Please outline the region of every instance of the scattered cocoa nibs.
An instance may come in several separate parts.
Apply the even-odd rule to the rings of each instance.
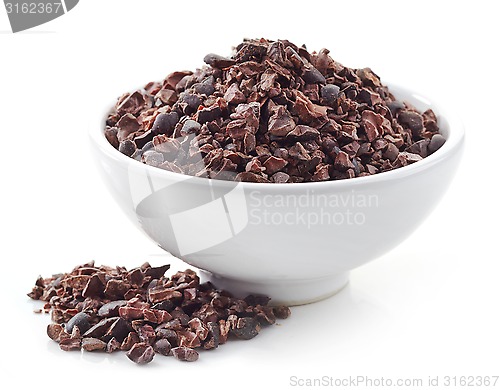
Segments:
[[[58,343],[63,351],[82,350],[90,353],[124,351],[129,359],[138,364],[150,363],[156,354],[172,356],[181,361],[193,362],[199,359],[198,350],[208,350],[217,348],[232,338],[246,340],[256,337],[263,327],[276,324],[276,319],[285,319],[291,314],[287,306],[269,306],[270,297],[253,294],[241,299],[234,297],[230,292],[217,289],[211,282],[201,283],[197,274],[189,269],[169,276],[165,275],[170,266],[152,267],[149,262],[128,271],[125,267],[96,266],[93,261],[76,267],[68,273],[54,275],[49,278],[38,278],[32,291],[28,294],[32,299],[45,301],[44,310],[51,313],[52,323],[47,326],[47,336]]]
[[[178,173],[215,179],[268,183],[288,183],[330,181],[371,175],[409,165],[429,156],[441,147],[446,140],[439,132],[438,119],[432,109],[421,113],[408,103],[398,100],[370,68],[351,69],[332,59],[327,49],[309,52],[287,40],[272,41],[263,39],[246,39],[236,47],[232,56],[226,57],[211,53],[204,57],[205,66],[193,72],[185,71],[171,73],[162,82],[150,82],[143,88],[121,96],[107,118],[104,134],[111,145],[122,153],[145,164]],[[41,294],[39,285],[32,294]],[[350,156],[339,155],[338,149]]]

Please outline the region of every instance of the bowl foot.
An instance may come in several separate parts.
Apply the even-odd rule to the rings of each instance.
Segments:
[[[344,288],[348,282],[349,276],[348,272],[333,275],[323,278],[304,280],[273,280],[258,282],[238,280],[216,275],[207,271],[201,270],[202,282],[209,281],[213,283],[218,289],[223,289],[232,292],[235,296],[244,297],[249,294],[259,294],[266,295],[272,298],[270,304],[275,306],[279,305],[296,306],[316,302],[325,299],[334,295]]]

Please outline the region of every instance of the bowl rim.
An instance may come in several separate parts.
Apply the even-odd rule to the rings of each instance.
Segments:
[[[291,189],[324,189],[328,187],[335,189],[345,189],[345,187],[355,187],[363,185],[397,180],[429,169],[455,153],[464,142],[465,134],[464,126],[458,115],[453,111],[416,90],[403,87],[398,84],[383,80],[384,85],[388,86],[390,92],[394,94],[399,100],[408,101],[411,105],[432,108],[438,119],[441,134],[446,138],[446,142],[434,153],[415,163],[388,171],[366,176],[347,179],[300,183],[271,183],[237,182],[239,186],[253,190],[277,190],[282,192],[284,188]],[[113,147],[104,136],[105,123],[110,110],[115,103],[111,104],[98,117],[99,123],[90,122],[89,135],[92,145],[109,158],[131,169],[156,177],[163,177],[173,180],[182,181],[187,179],[202,184],[213,186],[235,186],[234,181],[197,177],[169,171],[142,163],[123,154]]]

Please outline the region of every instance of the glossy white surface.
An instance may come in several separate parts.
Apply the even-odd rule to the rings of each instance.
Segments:
[[[432,155],[412,165],[372,176],[332,182],[288,184],[239,183],[190,177],[145,165],[120,153],[109,144],[103,134],[106,115],[100,115],[90,129],[92,147],[98,166],[111,193],[130,220],[162,248],[192,265],[211,273],[223,289],[237,286],[241,294],[256,293],[272,296],[274,302],[295,305],[316,301],[329,296],[338,291],[347,282],[347,272],[386,253],[407,238],[430,213],[442,197],[457,169],[463,149],[464,133],[460,120],[442,106],[420,94],[389,84],[392,92],[400,99],[407,101],[423,111],[430,108],[435,110],[442,133],[447,139],[446,143]]]
[[[496,49],[500,28],[496,2],[441,2],[359,1],[355,3],[307,1],[307,8],[285,7],[283,2],[254,1],[248,9],[236,2],[219,2],[220,6],[210,8],[203,4],[176,2],[81,1],[66,17],[57,19],[43,30],[56,33],[11,35],[0,33],[2,62],[0,76],[0,105],[2,137],[1,170],[2,235],[0,249],[2,268],[0,285],[2,352],[0,356],[0,381],[5,388],[52,390],[59,387],[73,390],[110,389],[186,388],[187,378],[197,379],[191,388],[208,390],[238,384],[238,389],[316,389],[291,385],[290,376],[303,378],[365,376],[376,378],[441,378],[440,387],[421,386],[417,389],[444,389],[444,376],[499,375],[500,345],[498,222],[500,218],[498,156],[484,148],[495,150],[500,127],[495,123],[500,79],[494,76],[500,64]],[[195,365],[157,356],[150,367],[136,367],[122,354],[106,355],[61,352],[44,334],[49,317],[32,314],[33,303],[25,296],[38,276],[67,270],[92,258],[100,264],[134,266],[148,260],[157,265],[170,261],[178,269],[186,266],[156,247],[130,223],[103,185],[88,150],[87,133],[89,117],[129,86],[141,85],[147,76],[160,80],[169,69],[192,68],[209,51],[223,53],[242,37],[258,35],[280,37],[307,44],[309,49],[330,47],[333,57],[350,66],[369,66],[382,76],[424,92],[458,111],[467,131],[465,152],[456,177],[438,207],[407,240],[380,258],[350,272],[350,283],[337,295],[317,303],[292,308],[292,317],[265,331],[252,341],[229,343],[216,351],[203,353]],[[211,40],[200,39],[200,29],[211,15],[225,21],[236,12],[244,12],[247,17],[230,25],[210,24]],[[0,30],[7,30],[7,15],[0,11]],[[397,387],[365,386],[357,389],[384,390]],[[280,14],[279,18],[263,17],[263,10]],[[345,18],[346,6],[356,15]],[[161,14],[169,23],[156,23]],[[142,48],[155,46],[154,55]]]

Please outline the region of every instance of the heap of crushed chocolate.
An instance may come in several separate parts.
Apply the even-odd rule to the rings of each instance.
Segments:
[[[439,131],[435,113],[431,109],[421,113],[409,104],[396,100],[377,75],[368,68],[350,69],[333,60],[326,49],[309,53],[304,46],[299,47],[286,40],[261,40],[246,40],[235,48],[235,53],[229,58],[209,53],[203,60],[209,65],[193,72],[185,71],[171,73],[161,82],[150,82],[143,89],[122,95],[107,118],[105,136],[114,147],[124,154],[144,163],[178,173],[208,178],[267,183],[292,183],[334,180],[366,176],[412,164],[435,152],[446,141]]]
[[[148,262],[129,271],[123,267],[95,266],[94,262],[75,267],[71,272],[45,278],[39,277],[28,296],[33,299],[46,301],[44,312],[51,312],[52,322],[47,328],[48,337],[59,343],[61,350],[107,351],[127,351],[128,358],[138,364],[150,363],[156,354],[171,355],[182,361],[196,361],[199,355],[197,349],[212,350],[232,338],[248,340],[256,336],[263,326],[275,324],[277,318],[285,319],[291,314],[287,306],[268,307],[269,297],[258,295],[250,295],[243,299],[234,298],[231,293],[217,289],[211,282],[201,283],[196,273],[191,270],[176,273],[170,277],[164,275],[170,265],[152,267]]]

